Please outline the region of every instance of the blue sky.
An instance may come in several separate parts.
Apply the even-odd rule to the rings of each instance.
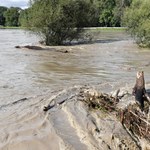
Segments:
[[[27,8],[28,6],[28,4],[29,0],[0,0],[0,6],[12,7],[10,6],[16,7]]]

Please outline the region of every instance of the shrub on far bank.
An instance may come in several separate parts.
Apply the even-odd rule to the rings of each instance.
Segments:
[[[133,0],[131,7],[127,8],[125,13],[123,17],[123,24],[128,27],[128,30],[135,39],[139,46],[144,47],[150,47],[150,8],[150,1],[148,0]]]

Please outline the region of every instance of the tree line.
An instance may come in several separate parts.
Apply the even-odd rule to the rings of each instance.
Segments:
[[[126,7],[130,6],[131,2],[131,0],[121,0],[123,1],[117,0],[72,0],[30,0],[30,5],[31,7],[24,11],[21,16],[21,25],[27,27],[29,29],[38,33],[42,36],[44,40],[46,45],[61,45],[67,43],[65,42],[70,43],[74,40],[76,40],[84,38],[83,29],[85,27],[113,27],[117,26],[120,27],[121,25],[121,19],[123,14]]]
[[[21,25],[19,22],[19,18],[21,10],[21,8],[15,7],[8,8],[3,6],[0,6],[0,26],[14,26],[16,27]]]
[[[91,5],[90,8],[91,13],[95,14],[94,15],[88,17],[94,17],[90,19],[90,22],[84,24],[85,27],[93,26],[96,27],[104,27],[102,26],[109,27],[116,27],[114,26],[120,27],[121,25],[121,18],[126,7],[130,5],[131,4],[131,0],[90,0],[89,6],[90,5]],[[3,26],[25,26],[27,25],[26,22],[28,18],[28,15],[33,4],[34,3],[40,1],[38,0],[30,0],[30,2],[31,6],[27,9],[24,10],[18,7],[13,7],[9,8],[2,6],[0,6],[0,25]],[[51,2],[58,3],[66,3],[66,0],[46,0],[48,4],[49,3]],[[72,8],[71,7],[67,9],[71,9],[67,11],[71,11]],[[80,2],[78,1],[80,0],[76,0],[76,3]],[[81,3],[87,2],[83,0]],[[84,21],[83,15],[83,17],[81,16]],[[39,9],[43,9],[41,8],[39,7]],[[39,0],[41,1],[43,0]]]
[[[43,38],[47,46],[48,45],[61,45],[66,42],[71,42],[72,40],[81,38],[83,34],[83,27],[116,27],[125,26],[131,34],[135,39],[138,44],[143,47],[150,47],[150,10],[149,12],[150,4],[150,0],[29,0],[30,6],[28,9],[23,10],[20,8],[16,7],[7,8],[0,5],[0,25],[5,26],[21,26],[26,27],[30,30],[34,31],[40,34]]]

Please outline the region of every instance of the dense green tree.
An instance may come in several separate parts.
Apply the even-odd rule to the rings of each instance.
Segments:
[[[29,14],[30,8],[26,9],[20,11],[19,20],[19,25],[23,27],[27,27],[28,25],[29,18]]]
[[[82,29],[83,27],[92,25],[91,24],[91,20],[95,17],[92,16],[95,16],[95,10],[92,4],[92,0],[73,0],[75,1],[69,0],[30,0],[31,8],[29,12],[29,16],[28,27],[30,27],[30,29],[35,31],[38,32],[43,35],[46,43],[46,45],[59,45],[64,44],[64,42],[79,38],[83,30]]]
[[[0,25],[4,26],[5,25],[5,21],[4,12],[7,11],[7,7],[1,6],[0,7]]]
[[[8,11],[5,11],[4,15],[6,23],[6,26],[19,26],[19,21],[18,23],[19,16],[21,9],[17,7],[12,7],[8,9],[6,10]]]
[[[150,10],[149,12],[150,5],[150,1],[148,0],[133,0],[132,4],[131,5],[126,11],[123,18],[124,25],[128,27],[129,32],[133,35],[139,45],[145,47],[150,47]]]
[[[121,26],[121,22],[125,9],[131,5],[132,1],[133,0],[115,0],[115,4],[116,3],[114,8],[113,11],[113,15],[115,24],[113,25],[117,26]]]
[[[25,27],[28,26],[32,26],[31,24],[36,21],[38,22],[42,15],[47,15],[45,14],[40,11],[44,9],[47,9],[43,11],[46,13],[46,10],[48,13],[46,14],[50,13],[50,16],[46,17],[48,21],[49,20],[55,21],[54,18],[59,18],[66,15],[69,12],[76,15],[76,18],[78,15],[78,17],[76,25],[78,27],[82,26],[86,27],[99,26],[108,26],[106,27],[115,26],[121,26],[121,19],[124,13],[125,8],[130,6],[132,0],[82,0],[84,1],[78,0],[73,0],[75,1],[67,0],[29,0],[29,1],[31,8],[30,8],[23,10],[19,9],[21,8],[17,8],[3,9],[3,7],[0,7],[0,24],[4,25],[5,19],[6,21],[6,25],[12,26],[16,26],[20,25]],[[5,17],[3,14],[5,14],[2,12],[7,10]],[[64,7],[67,7],[68,11],[64,10],[67,9]],[[50,7],[50,3],[54,3],[51,5]],[[39,19],[37,19],[37,14],[38,16]],[[18,15],[19,17],[19,23],[18,20]],[[35,20],[33,21],[31,19],[31,18]],[[29,23],[29,19],[30,21],[32,23]],[[48,7],[50,8],[48,11]],[[69,5],[66,4],[69,3]],[[54,11],[54,13],[51,12]],[[76,13],[73,12],[75,11]],[[81,15],[78,14],[80,13]],[[52,16],[53,13],[53,18]]]
[[[121,19],[123,15],[124,11],[126,7],[130,6],[130,5],[132,1],[133,0],[97,0],[97,3],[99,11],[99,20],[100,26],[112,27],[115,26],[121,26]]]
[[[103,26],[110,27],[110,26],[114,26],[114,23],[113,10],[115,6],[115,0],[99,0],[99,11],[100,15],[99,17],[99,21],[102,27]]]

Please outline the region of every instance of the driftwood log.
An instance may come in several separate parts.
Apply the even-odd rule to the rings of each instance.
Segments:
[[[27,45],[25,46],[15,46],[15,48],[25,48],[33,50],[45,50],[45,49],[39,46],[33,46]]]

